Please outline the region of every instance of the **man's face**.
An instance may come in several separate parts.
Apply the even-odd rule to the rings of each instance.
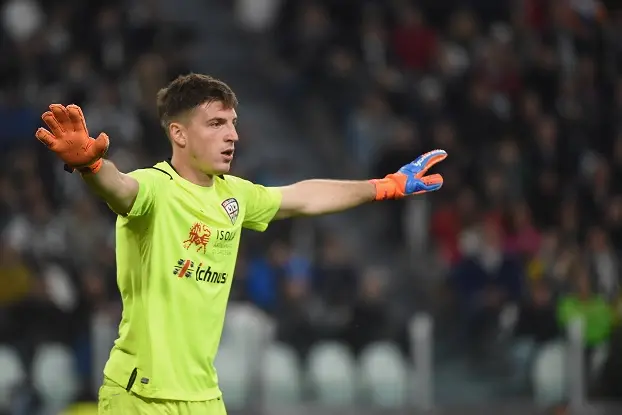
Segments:
[[[236,110],[224,108],[222,102],[216,101],[199,105],[190,115],[185,127],[186,139],[186,146],[190,161],[194,167],[208,174],[217,175],[227,173],[230,169],[233,158],[235,144],[238,140],[238,135],[236,129],[237,117]]]

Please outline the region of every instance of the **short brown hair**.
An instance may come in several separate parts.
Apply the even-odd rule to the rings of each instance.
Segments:
[[[188,112],[202,104],[211,102],[220,101],[225,108],[236,108],[238,104],[237,96],[226,83],[207,75],[190,73],[186,75],[179,76],[166,87],[160,90],[157,95],[157,105],[158,115],[162,126],[166,129],[171,121],[176,117]]]

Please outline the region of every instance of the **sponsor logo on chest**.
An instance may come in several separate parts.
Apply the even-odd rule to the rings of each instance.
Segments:
[[[185,278],[188,279],[192,278],[199,282],[218,284],[226,284],[229,275],[225,272],[221,272],[212,268],[212,266],[201,263],[195,267],[195,262],[188,259],[182,258],[178,260],[173,269],[173,275],[174,275],[181,279]]]
[[[229,255],[235,246],[238,237],[239,229],[214,229],[201,222],[195,222],[189,229],[187,237],[183,240],[182,244],[185,249],[189,251],[194,251],[203,254],[208,254],[208,253]]]

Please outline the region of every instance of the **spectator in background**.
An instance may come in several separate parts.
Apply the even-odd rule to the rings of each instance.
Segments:
[[[3,288],[0,292],[0,306],[3,315],[7,308],[22,301],[29,296],[35,283],[35,279],[30,269],[20,256],[18,252],[5,243],[0,242],[0,283]],[[1,338],[5,341],[11,338],[6,333],[7,324],[10,324],[5,315],[0,320],[0,324],[3,328]]]
[[[236,16],[237,20],[241,25],[244,30],[254,34],[262,34],[271,28],[277,18],[277,15],[282,2],[281,0],[235,0]]]
[[[616,298],[619,292],[620,284],[620,276],[619,257],[611,245],[605,232],[601,227],[593,227],[588,231],[587,240],[587,251],[590,274],[594,276],[592,286],[596,287],[596,292],[607,300],[610,301]]]
[[[279,292],[282,279],[283,267],[287,260],[288,248],[282,241],[274,241],[268,249],[265,256],[258,255],[250,259],[248,265],[244,282],[246,286],[246,295],[250,302],[265,311],[273,312],[277,309]]]
[[[563,250],[561,245],[559,235],[554,231],[550,230],[542,233],[538,251],[530,258],[526,261],[526,273],[528,280],[533,281],[544,279],[548,279],[553,285],[554,291],[558,286],[557,275],[560,271],[559,260],[561,255],[560,254]]]
[[[615,139],[612,144],[612,170],[611,174],[615,177],[622,177],[622,126]],[[622,193],[622,182],[615,180],[612,184],[616,193],[618,194]],[[620,90],[620,107],[621,105],[620,111],[622,114],[622,81],[621,79],[619,88]]]
[[[0,229],[4,229],[12,216],[17,213],[19,204],[19,194],[12,181],[6,174],[0,174]]]
[[[613,327],[613,309],[603,296],[598,294],[593,291],[588,269],[584,265],[579,263],[572,270],[572,274],[574,290],[561,297],[558,306],[558,319],[564,330],[577,318],[582,319],[584,324],[584,334],[585,342],[588,352],[599,346],[603,345],[609,340]]]
[[[24,305],[29,301],[40,282],[30,267],[20,254],[4,242],[0,240],[0,283],[3,287],[0,291],[0,344],[14,346],[18,348],[23,365],[27,368],[25,384],[11,385],[15,388],[24,389],[27,385],[29,391],[31,386],[31,374],[29,370],[36,345],[30,329],[34,315],[24,316],[18,315],[28,309]]]
[[[71,309],[66,307],[67,303],[62,301],[63,294],[58,290],[58,280],[54,269],[49,268],[45,269],[38,268],[31,262],[25,261],[19,252],[6,243],[0,243],[0,276],[3,284],[2,295],[0,301],[0,343],[7,343],[15,346],[21,356],[27,375],[27,382],[32,381],[31,374],[32,364],[35,353],[39,345],[46,342],[56,342],[68,345],[71,343],[73,327],[71,316]]]
[[[355,54],[344,46],[332,46],[327,53],[326,62],[326,67],[324,71],[321,88],[322,93],[332,97],[327,104],[331,109],[329,116],[334,123],[345,128],[347,120],[353,105],[356,105],[361,89],[365,85],[366,79]],[[334,148],[336,143],[332,143]]]
[[[531,215],[529,206],[524,202],[520,202],[512,207],[512,211],[508,214],[507,223],[505,229],[505,250],[509,253],[516,255],[523,261],[528,261],[536,255],[540,251],[541,237],[540,233],[531,220]]]
[[[609,353],[607,358],[603,365],[603,369],[596,388],[596,392],[594,398],[609,401],[619,402],[622,398],[622,355],[619,353]],[[609,346],[609,350],[621,350],[622,346],[622,326],[617,325],[612,334]]]
[[[617,195],[612,198],[608,206],[605,223],[606,223],[605,227],[608,229],[612,246],[619,258],[622,253],[622,195]]]
[[[378,74],[394,65],[395,61],[394,50],[391,45],[391,41],[389,31],[381,8],[375,7],[370,3],[363,13],[360,33],[360,49],[364,68],[372,74]]]
[[[451,266],[456,265],[461,260],[463,255],[469,256],[469,252],[462,252],[460,245],[461,234],[468,232],[477,222],[479,218],[477,195],[471,188],[464,188],[459,191],[456,199],[449,198],[433,211],[431,231],[433,239],[438,245],[443,259]]]
[[[579,203],[575,197],[571,196],[561,201],[558,207],[558,218],[556,222],[560,239],[563,244],[578,244],[581,239],[584,226],[583,220],[581,216],[581,209]]]
[[[160,159],[167,156],[170,151],[170,145],[166,136],[158,122],[157,109],[153,96],[155,96],[168,77],[168,70],[167,61],[160,54],[152,53],[147,53],[137,58],[128,83],[131,88],[133,96],[133,101],[136,103],[138,119],[140,123],[139,130],[143,133],[141,137],[140,147],[144,151],[138,154],[145,154],[153,159]]]
[[[82,197],[74,202],[74,203],[65,213],[63,217],[67,234],[68,251],[71,252],[72,264],[75,267],[80,269],[92,265],[94,261],[100,267],[110,267],[110,255],[106,255],[107,253],[108,240],[111,235],[111,222],[101,220],[101,213],[92,198]]]
[[[42,195],[26,204],[26,211],[12,220],[5,229],[3,235],[4,241],[20,253],[31,257],[42,263],[52,259],[60,259],[65,257],[67,244],[65,230],[62,222],[57,221],[49,201]]]
[[[459,312],[463,319],[464,328],[467,338],[462,340],[470,342],[475,352],[482,353],[484,348],[489,342],[491,334],[495,332],[499,315],[505,305],[518,302],[523,292],[524,276],[522,267],[518,259],[503,250],[500,229],[494,221],[486,221],[472,241],[473,247],[466,247],[465,257],[452,269],[451,281],[456,291]]]
[[[534,179],[533,186],[530,190],[530,195],[529,202],[532,207],[534,220],[537,225],[542,228],[546,228],[556,223],[556,217],[561,198],[558,191],[561,185],[558,174],[553,169],[546,169],[546,170],[533,172],[536,176]]]
[[[389,304],[387,288],[389,273],[381,268],[369,268],[362,273],[360,286],[349,325],[347,340],[356,354],[362,351],[366,346],[379,341],[392,341],[397,343],[405,353],[409,352],[406,328],[398,319],[393,318]]]
[[[390,109],[386,100],[380,93],[368,92],[357,108],[353,111],[348,120],[347,133],[350,151],[354,160],[362,167],[363,171],[369,171],[372,161],[382,144],[388,141],[393,130],[396,120]],[[382,177],[388,173],[383,173]]]
[[[325,315],[323,328],[326,334],[330,334],[334,337],[342,337],[350,322],[353,307],[356,300],[356,294],[359,290],[359,277],[355,260],[343,242],[337,236],[329,235],[323,239],[318,261],[314,273],[314,292],[318,297]]]
[[[499,171],[507,185],[507,202],[512,203],[519,203],[525,195],[525,190],[523,187],[524,179],[526,172],[526,168],[522,153],[518,144],[510,135],[502,139],[498,146],[497,157]]]
[[[291,281],[300,281],[301,285],[305,287],[312,283],[311,267],[309,261],[299,255],[294,253],[291,246],[286,242],[280,239],[272,242],[264,255],[259,255],[250,259],[244,281],[246,285],[247,297],[251,302],[268,313],[273,313],[279,310],[281,294]]]
[[[45,16],[40,6],[36,1],[28,0],[12,0],[3,4],[2,13],[2,24],[5,30],[12,40],[18,43],[29,40],[41,26]]]
[[[612,192],[613,188],[613,184],[611,178],[611,173],[609,164],[599,156],[594,156],[591,168],[587,169],[585,180],[583,184],[580,201],[582,202],[582,208],[586,215],[597,217],[602,217],[606,212],[607,205],[609,201],[609,196]]]
[[[318,329],[315,310],[316,308],[314,295],[310,288],[310,281],[302,278],[284,280],[280,304],[276,313],[277,329],[276,338],[280,341],[293,347],[300,357],[304,358],[310,347],[318,338]]]
[[[554,294],[548,282],[543,280],[538,280],[529,284],[529,297],[520,303],[518,319],[515,329],[514,336],[520,340],[526,340],[538,346],[556,339],[561,334],[558,325],[556,305]]]
[[[280,39],[281,56],[285,57],[286,62],[297,70],[299,78],[308,87],[313,87],[322,73],[324,59],[324,54],[335,35],[330,16],[320,2],[307,2],[301,4],[301,8],[295,11],[293,22],[287,26],[288,33]]]
[[[414,71],[423,72],[429,69],[436,58],[438,44],[437,33],[426,25],[424,19],[424,15],[410,3],[403,3],[403,5],[396,10],[396,15],[398,24],[393,33],[393,46],[403,68]]]
[[[533,362],[539,348],[548,343],[558,340],[562,334],[559,327],[554,293],[550,283],[542,278],[529,283],[529,296],[519,302],[517,323],[514,328],[512,345],[510,351],[513,364],[514,377],[522,387],[528,386]]]
[[[551,42],[540,42],[535,46],[536,50],[531,60],[529,67],[524,75],[525,82],[527,87],[532,89],[536,92],[544,110],[548,112],[554,109],[555,99],[557,95],[558,81],[560,73],[560,65],[558,56]]]
[[[85,116],[89,118],[89,128],[93,131],[106,131],[112,136],[118,139],[118,147],[122,146],[131,147],[141,136],[140,126],[134,106],[128,104],[130,103],[121,96],[119,81],[114,79],[103,80],[96,86],[91,87],[95,92],[84,109]]]
[[[312,318],[317,340],[327,340],[348,341],[352,327],[354,310],[360,286],[358,265],[355,258],[339,236],[327,234],[321,240],[318,260],[314,269],[313,292],[314,297]]]

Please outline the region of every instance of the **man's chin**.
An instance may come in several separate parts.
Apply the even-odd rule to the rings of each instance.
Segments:
[[[219,162],[208,165],[207,164],[200,167],[200,169],[204,174],[216,176],[226,174],[230,172],[231,166],[231,161],[219,161]]]
[[[215,175],[221,175],[229,173],[229,172],[231,168],[231,164],[229,163],[222,163],[217,166],[214,166],[213,173]]]

